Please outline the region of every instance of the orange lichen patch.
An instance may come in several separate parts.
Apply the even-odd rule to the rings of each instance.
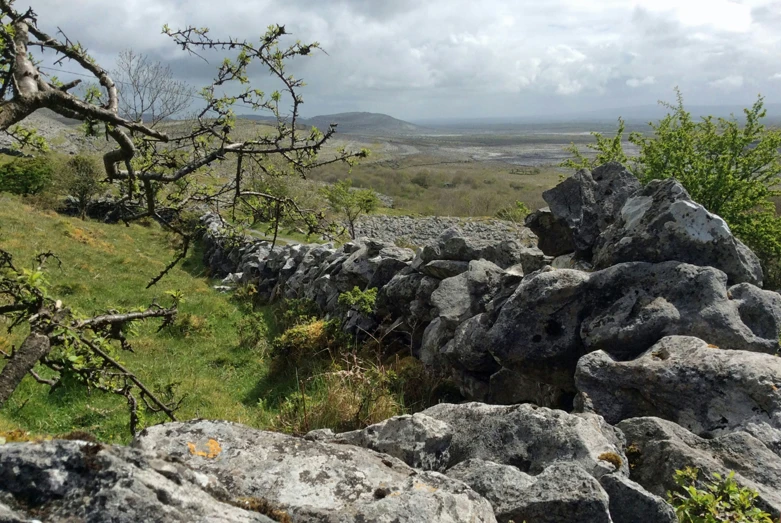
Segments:
[[[221,445],[217,441],[213,439],[209,439],[207,443],[207,451],[202,451],[198,450],[195,443],[188,442],[187,444],[189,451],[192,455],[203,457],[210,459],[216,458],[220,454],[222,450]]]
[[[716,345],[712,344],[708,344],[707,347],[709,348],[716,349],[720,348]]]
[[[617,454],[613,452],[606,452],[599,455],[598,458],[600,460],[606,461],[614,465],[616,470],[620,469],[623,463],[621,457]]]

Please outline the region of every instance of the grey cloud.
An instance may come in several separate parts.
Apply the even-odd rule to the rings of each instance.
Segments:
[[[290,72],[305,78],[309,87],[304,91],[306,114],[353,110],[381,111],[405,118],[447,116],[493,116],[653,103],[659,98],[670,99],[673,86],[680,85],[689,103],[750,103],[758,92],[764,92],[771,102],[778,91],[778,57],[781,53],[781,3],[777,0],[745,0],[751,8],[751,29],[739,33],[678,18],[672,1],[668,10],[654,8],[656,2],[615,0],[485,0],[480,3],[464,0],[393,1],[347,0],[316,2],[309,0],[223,0],[127,0],[121,4],[99,0],[30,0],[39,14],[42,27],[53,32],[58,25],[90,48],[108,67],[118,51],[129,47],[167,61],[178,75],[197,85],[208,83],[222,54],[209,55],[210,64],[181,52],[159,31],[165,22],[176,28],[190,24],[211,27],[213,34],[256,39],[269,23],[281,23],[301,41],[319,41],[329,54],[316,54],[291,64]],[[268,84],[266,72],[257,69],[252,80]]]

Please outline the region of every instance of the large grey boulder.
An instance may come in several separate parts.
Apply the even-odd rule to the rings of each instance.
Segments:
[[[771,441],[764,441],[781,455],[781,358],[771,355],[732,350],[724,350],[693,337],[673,336],[664,338],[637,359],[629,361],[614,361],[606,352],[599,351],[586,355],[579,361],[575,377],[578,390],[586,394],[594,411],[604,417],[608,423],[615,424],[625,419],[644,416],[658,417],[672,421],[701,436],[711,437],[728,432],[744,429],[752,433],[752,427],[765,427],[762,432],[753,434],[760,439],[771,436]]]
[[[547,202],[554,217],[558,220],[565,222],[570,229],[576,250],[588,258],[601,233],[611,225],[628,199],[641,188],[639,181],[619,163],[611,162],[598,167],[592,171],[581,170],[555,187],[543,193],[543,198]]]
[[[592,274],[584,291],[592,298],[593,308],[581,324],[581,337],[588,350],[604,350],[619,360],[635,358],[664,336],[673,335],[688,335],[698,337],[721,348],[759,352],[774,353],[778,350],[781,330],[781,302],[778,294],[749,285],[728,288],[726,275],[720,270],[671,261],[656,264],[642,263],[623,263]]]
[[[359,447],[310,441],[286,435],[252,429],[242,425],[226,422],[200,420],[187,423],[171,423],[147,428],[138,435],[132,444],[137,448],[165,453],[184,462],[193,469],[219,477],[236,496],[258,497],[280,506],[297,522],[448,522],[494,522],[495,518],[489,503],[462,483],[435,472],[416,471],[398,459]],[[210,449],[219,445],[219,451],[206,456],[198,455],[200,449]]]
[[[608,497],[596,480],[579,466],[567,463],[553,464],[535,477],[522,472],[516,467],[478,459],[470,459],[448,470],[447,475],[464,482],[491,502],[498,522],[528,521],[558,523],[611,522],[608,506]]]
[[[575,251],[575,245],[572,238],[572,233],[565,221],[556,218],[548,207],[537,210],[529,214],[525,220],[525,224],[538,238],[537,246],[545,255],[555,257],[563,255]]]
[[[492,373],[498,371],[500,367],[490,352],[490,344],[488,336],[488,315],[483,312],[463,322],[456,328],[453,338],[441,348],[441,353],[453,366],[473,372],[484,373]]]
[[[359,430],[337,434],[332,438],[331,442],[360,446],[398,458],[413,468],[443,472],[449,463],[449,448],[452,440],[453,432],[449,425],[420,413],[397,416]]]
[[[584,350],[580,335],[580,324],[587,298],[585,290],[589,275],[580,271],[544,269],[537,273],[527,276],[501,309],[488,334],[488,343],[494,356],[501,365],[540,382],[556,385],[563,389],[574,389],[572,379],[577,360]]]
[[[501,287],[505,272],[492,262],[481,259],[469,261],[468,270],[458,275],[443,280],[431,296],[431,302],[438,317],[454,326],[479,313],[485,311],[486,304],[491,301]]]
[[[616,220],[599,238],[594,250],[593,260],[596,268],[600,269],[623,262],[635,261],[658,262],[673,260],[703,266],[716,267],[727,274],[730,284],[746,282],[761,286],[763,277],[762,270],[758,257],[732,234],[726,222],[720,217],[709,212],[701,205],[693,201],[682,185],[673,179],[652,181],[641,191],[629,198],[616,215]]]
[[[455,227],[443,232],[432,245],[426,245],[419,254],[420,261],[418,262],[422,267],[435,260],[468,261],[482,259],[487,260],[504,269],[517,264],[522,264],[525,272],[529,272],[539,269],[550,260],[541,250],[535,247],[527,247],[517,240],[489,240],[467,236],[459,228]]]
[[[716,473],[726,476],[734,470],[737,483],[758,491],[760,505],[777,519],[781,513],[781,457],[769,450],[762,442],[745,432],[736,432],[709,439],[698,437],[675,423],[652,417],[627,419],[617,426],[625,434],[627,443],[627,455],[630,460],[632,479],[654,494],[661,496],[678,488],[673,479],[676,470],[691,467],[699,469],[701,478],[707,481]]]
[[[55,441],[39,443],[12,443],[0,445],[0,500],[12,506],[0,507],[0,521],[35,521],[41,519],[48,521],[75,521],[116,523],[155,522],[243,522],[273,523],[271,519],[259,513],[239,508],[248,505],[241,495],[233,492],[211,475],[193,470],[175,460],[121,446],[106,446],[76,441]]]
[[[404,270],[397,274],[383,287],[378,291],[377,302],[378,317],[405,318],[415,326],[425,325],[433,319],[432,315],[430,299],[433,292],[439,286],[440,280],[416,272]]]
[[[622,475],[609,474],[601,477],[599,481],[609,498],[609,505],[610,515],[613,523],[679,523],[674,509],[664,499],[649,492],[640,485]]]
[[[524,500],[527,496],[527,490],[535,482],[534,477],[522,472],[515,466],[499,464],[494,462],[480,459],[468,459],[449,469],[446,473],[449,477],[456,479],[465,483],[491,503],[497,520],[501,523],[511,522],[514,516],[513,512]]]
[[[619,361],[636,358],[663,337],[673,335],[695,336],[724,349],[772,353],[778,352],[781,329],[781,296],[746,283],[728,288],[726,275],[718,269],[670,261],[656,264],[638,262],[624,263],[590,274],[579,271],[546,269],[527,276],[502,307],[489,331],[489,351],[502,366],[528,378],[566,390],[574,390],[573,377],[576,363],[583,355],[596,350],[603,350]]]
[[[529,476],[519,472],[514,474],[509,466],[494,465],[484,470],[477,468],[488,462],[471,460],[448,471],[448,475],[463,481],[491,501],[498,521],[505,522],[576,523],[612,523],[609,511],[609,498],[596,479],[575,463],[557,463],[550,466],[536,476]],[[488,477],[491,473],[495,474],[494,478]],[[496,467],[504,467],[498,471]]]
[[[573,414],[527,404],[507,406],[488,405],[479,403],[451,404],[443,403],[427,409],[423,413],[448,424],[454,432],[450,448],[450,467],[466,460],[476,458],[517,467],[523,472],[534,475],[539,473],[552,464],[563,461],[576,463],[595,477],[618,470],[624,474],[629,473],[623,451],[623,438],[619,431],[605,423],[601,417],[591,414]]]
[[[488,403],[507,405],[521,403],[531,403],[543,407],[566,409],[570,410],[572,406],[572,395],[557,387],[537,381],[507,368],[501,368],[489,377],[488,398]]]

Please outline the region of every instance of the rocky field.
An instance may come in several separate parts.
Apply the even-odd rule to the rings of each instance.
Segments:
[[[417,358],[436,371],[453,379],[469,403],[437,405],[415,415],[395,417],[362,430],[336,434],[328,430],[312,431],[303,438],[256,430],[235,423],[202,420],[153,426],[138,434],[130,447],[61,440],[0,445],[0,521],[121,521],[560,522],[674,522],[677,516],[666,500],[677,470],[695,466],[704,477],[734,472],[737,482],[758,492],[758,505],[776,519],[781,518],[781,294],[762,288],[763,273],[756,255],[732,235],[725,222],[698,205],[675,180],[651,182],[645,188],[619,164],[605,164],[592,172],[582,171],[543,194],[549,206],[528,217],[529,230],[480,235],[464,223],[432,222],[410,243],[423,246],[415,250],[395,245],[387,235],[399,220],[375,219],[361,230],[378,238],[360,238],[337,248],[330,245],[294,245],[274,248],[259,240],[230,241],[219,216],[205,215],[205,263],[225,277],[224,286],[250,282],[264,299],[309,298],[324,315],[343,317],[343,328],[357,337],[394,325],[393,335],[404,336]],[[378,289],[376,311],[339,308],[338,296],[356,287]]]

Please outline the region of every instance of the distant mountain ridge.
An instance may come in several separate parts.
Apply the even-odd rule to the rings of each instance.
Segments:
[[[389,135],[415,134],[427,131],[424,127],[404,121],[382,113],[360,112],[347,112],[325,115],[320,115],[309,118],[298,118],[298,125],[308,127],[313,126],[325,131],[331,123],[337,123],[337,131],[341,134],[372,134]],[[264,115],[240,115],[239,118],[267,122],[274,122],[275,118]]]

